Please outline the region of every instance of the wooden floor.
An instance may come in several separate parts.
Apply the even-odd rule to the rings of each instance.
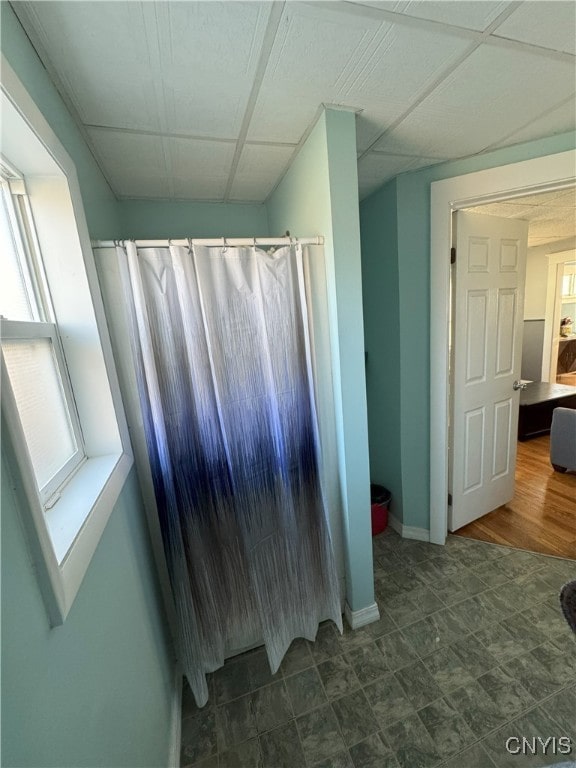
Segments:
[[[576,473],[559,474],[552,469],[549,459],[550,436],[544,436],[518,443],[515,495],[510,503],[482,517],[457,531],[458,535],[547,554],[576,559]]]

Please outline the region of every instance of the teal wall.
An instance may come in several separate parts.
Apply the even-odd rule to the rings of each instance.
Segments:
[[[356,149],[355,117],[353,113],[327,109],[322,115],[285,176],[267,203],[270,232],[290,231],[293,236],[324,235],[328,300],[330,319],[337,437],[344,527],[347,603],[354,612],[374,603],[369,500],[368,446],[365,384],[360,241]]]
[[[372,196],[361,206],[362,270],[365,342],[367,355],[366,374],[370,456],[370,474],[372,482],[383,485],[392,492],[391,512],[399,521],[403,520],[402,505],[403,492],[399,444],[401,439],[400,418],[401,393],[400,388],[400,315],[397,218],[397,185],[395,179],[385,186],[379,196]]]
[[[26,503],[6,431],[2,436],[2,636],[1,698],[2,702],[2,764],[8,766],[35,766],[39,768],[74,766],[158,766],[167,764],[170,733],[170,711],[173,695],[173,666],[152,558],[144,513],[135,473],[131,472],[102,537],[73,606],[63,626],[51,630],[21,523]],[[1,3],[2,51],[75,162],[91,237],[104,239],[121,237],[120,220],[116,201],[74,123],[6,2]]]
[[[388,254],[395,254],[398,271],[399,309],[397,319],[399,331],[399,355],[388,363],[398,369],[400,378],[400,426],[397,432],[386,433],[385,428],[389,420],[372,408],[370,414],[371,444],[391,439],[394,445],[387,450],[397,451],[401,460],[403,521],[406,525],[429,529],[429,418],[430,362],[429,347],[430,286],[430,185],[434,181],[573,149],[576,144],[572,133],[547,138],[460,160],[448,162],[398,176],[396,184],[397,233],[384,234],[378,240],[372,235],[365,237],[365,233],[375,232],[390,206],[390,191],[387,184],[362,202],[363,242],[363,264],[370,264]],[[376,327],[366,329],[370,337],[380,327],[376,311],[372,308],[366,312]]]
[[[121,237],[129,239],[150,239],[195,237],[200,238],[223,237],[256,237],[269,235],[267,213],[265,204],[223,203],[200,203],[175,201],[123,200],[118,203],[121,222]]]

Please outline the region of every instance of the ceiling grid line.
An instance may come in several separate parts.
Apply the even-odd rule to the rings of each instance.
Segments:
[[[273,4],[270,14],[261,50],[245,112],[240,130],[223,200],[228,202],[238,165],[253,115],[258,96],[264,77],[279,26],[284,12],[285,2]]]

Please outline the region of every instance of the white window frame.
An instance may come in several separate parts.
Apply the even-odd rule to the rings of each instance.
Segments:
[[[31,323],[2,322],[2,331],[10,335],[49,335],[69,379],[70,395],[74,403],[82,436],[85,456],[59,489],[59,496],[53,504],[47,504],[38,488],[7,372],[3,363],[1,387],[3,456],[7,462],[9,476],[2,479],[15,487],[51,626],[63,623],[72,606],[110,516],[117,502],[133,462],[129,439],[77,176],[75,165],[3,55],[0,60],[2,129],[0,151],[23,173],[28,193],[19,201],[24,208],[18,215],[29,213],[37,231],[29,232],[30,248],[41,248],[41,261],[48,288],[47,297],[42,290],[43,275],[33,274],[31,279],[38,282],[42,301],[48,316]]]

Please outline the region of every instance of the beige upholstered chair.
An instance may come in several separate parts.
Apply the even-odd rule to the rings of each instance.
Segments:
[[[576,470],[576,410],[567,408],[558,407],[554,409],[553,414],[550,437],[550,461],[555,470],[559,472],[564,472],[568,470]]]

